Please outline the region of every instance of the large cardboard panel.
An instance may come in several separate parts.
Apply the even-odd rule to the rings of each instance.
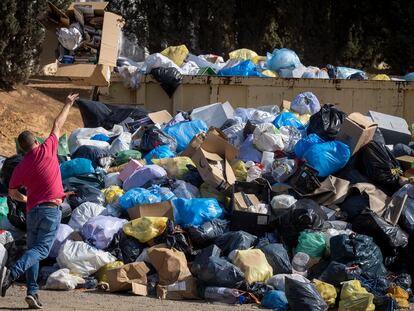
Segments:
[[[108,2],[73,2],[69,7],[67,11],[73,11],[75,8],[75,6],[93,6],[91,7],[95,10],[93,11],[104,11],[108,4]]]
[[[116,67],[116,65],[118,54],[119,41],[121,37],[121,29],[123,25],[123,21],[122,17],[116,14],[109,12],[105,12],[102,33],[102,37],[101,42],[99,59],[98,63],[106,66]]]
[[[156,124],[161,124],[170,122],[173,117],[171,115],[167,110],[161,110],[161,111],[150,113],[148,113],[148,117]]]
[[[68,77],[73,80],[75,84],[89,85],[94,86],[108,86],[110,79],[110,67],[101,65],[87,64],[74,64],[70,65],[62,65],[57,68],[56,76]]]

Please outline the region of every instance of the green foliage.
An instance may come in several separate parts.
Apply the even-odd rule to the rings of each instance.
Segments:
[[[31,74],[37,70],[37,61],[40,51],[41,44],[44,38],[44,30],[37,18],[43,14],[47,8],[47,0],[2,0],[0,3],[0,56],[1,60],[0,67],[0,86],[7,87],[15,83],[26,81]],[[60,6],[66,5],[71,1],[63,0],[55,0],[54,2]]]

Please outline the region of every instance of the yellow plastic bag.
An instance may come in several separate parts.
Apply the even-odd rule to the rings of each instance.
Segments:
[[[266,61],[266,57],[264,56],[258,56],[260,55],[252,57],[252,59],[250,60],[252,60],[254,64],[258,64],[260,61],[264,61],[264,62]],[[269,70],[269,71],[274,73],[273,71]]]
[[[178,46],[172,46],[168,47],[161,52],[161,54],[171,59],[177,66],[181,67],[184,61],[189,53],[189,51],[185,45],[182,45]]]
[[[145,243],[151,240],[160,235],[165,231],[168,218],[166,217],[142,217],[133,220],[124,225],[123,229],[124,233],[133,237],[140,241],[141,243]]]
[[[188,157],[176,157],[174,158],[151,159],[153,163],[162,167],[166,170],[169,178],[183,179],[186,174],[187,174],[189,170],[188,171],[187,165],[190,165],[195,166],[192,160]]]
[[[232,164],[232,168],[236,177],[237,181],[246,181],[247,175],[247,168],[244,162],[240,160],[238,160]]]
[[[125,264],[121,261],[114,261],[116,262],[109,263],[100,268],[95,274],[95,276],[99,283],[106,282],[104,283],[108,283],[108,278],[106,272],[111,269],[123,267],[122,266]]]
[[[105,199],[105,203],[107,204],[111,204],[115,202],[124,194],[124,190],[123,190],[118,186],[110,186],[110,187],[103,189],[102,192],[104,193]]]
[[[275,72],[271,70],[265,70],[261,72],[263,73],[261,74],[263,74],[269,77],[279,77],[279,75]]]
[[[235,50],[229,53],[229,58],[232,59],[244,60],[253,59],[253,58],[258,56],[258,54],[250,49],[243,48],[241,49]]]
[[[410,307],[408,299],[409,299],[409,294],[404,289],[400,287],[395,285],[391,285],[388,289],[387,292],[387,296],[391,297],[396,301],[398,308],[404,308],[408,309]]]
[[[248,250],[237,250],[235,256],[233,260],[234,265],[238,266],[245,274],[245,280],[249,283],[260,282],[264,282],[268,279],[273,276],[273,270],[267,261],[264,253],[259,249],[250,249]]]
[[[326,283],[316,279],[314,279],[313,282],[314,283],[316,288],[320,294],[321,296],[330,307],[334,307],[336,302],[337,294],[337,292],[334,286],[328,283]]]
[[[356,280],[349,281],[343,282],[340,298],[339,307],[338,311],[371,311],[375,310],[375,306],[373,303],[374,295],[370,293],[364,288],[361,285],[360,281]]]
[[[371,79],[373,80],[378,80],[387,81],[391,80],[389,76],[385,74],[378,74]]]

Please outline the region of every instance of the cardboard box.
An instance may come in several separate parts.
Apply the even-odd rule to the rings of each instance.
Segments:
[[[269,231],[269,225],[271,221],[271,216],[270,203],[272,196],[271,188],[268,182],[263,179],[258,179],[252,182],[236,182],[233,187],[233,192],[231,205],[232,209],[230,221],[230,227],[232,231],[242,230],[255,235],[259,235]],[[267,214],[253,213],[253,212],[238,210],[237,203],[237,193],[243,192],[246,194],[254,194],[255,197],[262,203],[269,204],[269,210]]]
[[[135,170],[144,166],[142,163],[134,159],[131,159],[120,173],[118,177],[120,180],[124,182],[127,178],[133,174]]]
[[[403,119],[399,117],[394,116],[373,111],[369,111],[369,115],[373,121],[377,123],[380,130],[383,135],[386,144],[394,145],[398,143],[408,144],[411,140],[411,134],[407,122]]]
[[[412,156],[403,156],[396,158],[398,161],[403,170],[404,171],[408,170],[413,167],[412,166],[414,162],[414,157]]]
[[[191,119],[199,119],[204,121],[207,125],[209,127],[221,128],[226,121],[234,116],[234,109],[229,102],[223,103],[216,103],[196,108],[193,109],[191,113]]]
[[[236,192],[238,193],[234,193],[234,209],[237,211],[249,212],[248,210],[249,206],[246,202],[243,197],[243,193],[241,192]],[[255,194],[246,194],[246,195],[254,207],[260,204],[261,203]]]
[[[359,113],[351,113],[344,121],[338,134],[336,139],[348,145],[351,151],[351,155],[353,155],[361,149],[361,148],[372,140],[377,129],[377,124],[373,122],[367,117]]]
[[[59,27],[68,27],[74,21],[81,21],[82,14],[79,14],[75,6],[91,6],[96,17],[103,17],[103,22],[98,64],[59,64],[57,69],[56,76],[68,77],[74,81],[84,85],[99,86],[107,86],[109,85],[112,68],[116,66],[118,55],[119,42],[121,38],[121,29],[124,23],[122,16],[109,12],[104,11],[109,2],[84,2],[80,3],[72,3],[67,11],[63,12],[56,8],[53,4],[49,4],[51,18],[57,22]]]
[[[106,272],[108,280],[109,288],[110,292],[126,291],[133,290],[134,293],[138,295],[146,295],[147,274],[150,270],[147,265],[143,262],[133,262],[118,268],[110,269]]]
[[[191,300],[196,300],[201,299],[198,293],[197,282],[197,278],[191,277],[187,279],[167,286],[157,285],[156,290],[157,294],[157,298],[161,299],[174,300],[182,300],[186,299]]]
[[[204,181],[220,191],[226,191],[235,183],[236,179],[234,172],[230,164],[232,160],[234,160],[240,151],[229,143],[225,138],[225,135],[220,130],[212,128],[208,132],[207,134],[200,134],[193,138],[186,150],[182,152],[181,156],[187,156],[193,161],[200,175]]]
[[[171,115],[167,110],[163,110],[156,112],[148,113],[148,116],[153,123],[156,124],[162,124],[167,123],[171,121],[173,117]]]
[[[142,217],[166,217],[169,219],[174,221],[174,215],[172,203],[169,201],[165,201],[163,202],[149,204],[137,205],[131,208],[127,209],[129,216],[131,220],[136,219]]]

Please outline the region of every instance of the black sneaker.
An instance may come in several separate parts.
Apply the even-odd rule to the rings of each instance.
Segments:
[[[30,295],[26,296],[25,300],[29,306],[29,309],[42,309],[42,304],[40,302],[37,294],[33,295]]]
[[[0,272],[0,291],[1,297],[5,297],[6,293],[6,292],[11,285],[12,285],[12,281],[10,275],[10,270],[5,267],[3,267],[3,268]]]

